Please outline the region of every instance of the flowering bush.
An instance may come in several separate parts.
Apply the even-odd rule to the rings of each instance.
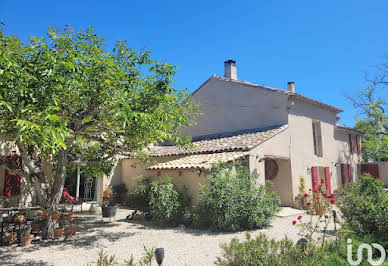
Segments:
[[[295,220],[292,221],[292,225],[296,225],[301,227],[301,232],[300,230],[299,235],[309,242],[313,242],[313,235],[319,231],[323,225],[323,237],[317,239],[322,240],[322,246],[325,240],[327,227],[332,216],[332,206],[335,202],[333,193],[329,193],[322,187],[325,182],[321,178],[321,183],[318,187],[314,182],[313,185],[317,187],[309,190],[309,193],[304,193],[304,197],[306,198],[307,202],[307,206],[308,212],[310,216],[308,221],[302,220],[302,216],[298,216]],[[314,214],[319,215],[316,218]]]

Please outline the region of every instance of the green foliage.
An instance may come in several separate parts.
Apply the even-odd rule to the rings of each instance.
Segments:
[[[182,207],[179,199],[179,194],[171,181],[172,177],[167,177],[160,181],[156,180],[152,182],[149,206],[150,206],[150,212],[154,220],[159,222],[166,223],[171,223],[177,220],[179,215],[179,211]]]
[[[108,255],[104,250],[100,250],[98,253],[98,258],[96,262],[96,266],[112,266],[117,265],[117,262],[115,260],[115,255],[109,256]]]
[[[222,256],[217,258],[216,264],[223,266],[265,266],[280,265],[291,266],[318,265],[320,266],[349,265],[347,258],[347,239],[349,236],[352,240],[352,248],[353,258],[356,258],[357,250],[360,245],[364,243],[379,243],[383,246],[387,246],[388,242],[379,242],[375,239],[358,237],[353,231],[341,230],[339,239],[337,244],[333,241],[328,242],[322,247],[316,246],[311,239],[307,241],[305,245],[294,244],[291,240],[284,238],[279,241],[271,240],[264,234],[260,234],[253,240],[247,232],[246,241],[241,241],[234,239],[228,244],[222,244],[223,253]],[[363,256],[363,262],[359,265],[369,265],[366,254],[364,251]],[[377,260],[380,256],[378,249],[373,249],[373,257]],[[388,265],[387,261],[380,265]]]
[[[115,203],[124,204],[127,198],[128,189],[125,184],[120,184],[112,187],[113,193],[113,200]]]
[[[154,257],[155,249],[154,247],[150,248],[148,248],[144,246],[144,252],[142,258],[136,263],[134,258],[133,255],[127,260],[124,261],[124,265],[129,266],[151,266]],[[102,250],[98,252],[98,258],[96,262],[95,263],[96,266],[111,266],[118,265],[118,264],[115,259],[115,255],[113,255],[109,256],[104,250]],[[88,266],[90,266],[93,264],[88,264]]]
[[[369,87],[366,89],[362,89],[359,101],[355,103],[355,106],[359,108],[364,115],[365,113],[365,118],[356,122],[354,128],[364,133],[362,137],[362,152],[364,161],[388,161],[388,115],[384,111],[387,107],[384,99],[376,97],[375,87]]]
[[[242,265],[246,266],[261,265],[313,265],[321,260],[322,256],[318,249],[312,245],[310,252],[303,252],[300,247],[296,245],[290,240],[286,238],[279,241],[277,241],[270,239],[264,234],[259,234],[255,239],[251,239],[250,234],[246,233],[246,241],[241,242],[235,238],[228,244],[222,244],[221,247],[223,250],[223,256],[217,258],[216,264],[222,266],[238,266]]]
[[[143,212],[148,212],[150,209],[149,205],[151,194],[151,189],[152,179],[149,177],[137,176],[134,184],[131,188],[129,192],[128,199],[128,206],[133,209],[142,211]]]
[[[279,209],[280,200],[275,193],[267,191],[266,186],[256,184],[257,175],[250,173],[248,168],[240,164],[227,164],[221,163],[214,166],[209,180],[211,186],[202,186],[200,190],[200,201],[194,208],[193,219],[194,225],[200,227],[209,227],[214,230],[234,231],[257,228],[261,228],[269,224],[270,220]]]
[[[346,222],[352,230],[356,232],[360,236],[371,236],[377,238],[375,239],[382,238],[388,241],[387,231],[388,233],[388,193],[384,189],[382,182],[373,178],[369,175],[364,175],[351,184],[349,184],[339,190],[339,200],[338,205]]]
[[[116,42],[112,49],[108,49],[104,38],[94,32],[92,27],[75,33],[70,25],[62,31],[49,28],[46,37],[30,37],[27,45],[12,35],[7,35],[0,27],[0,135],[16,143],[19,149],[23,151],[23,162],[29,162],[28,172],[25,168],[20,170],[37,191],[36,195],[44,195],[41,191],[52,191],[41,205],[55,206],[60,198],[60,189],[64,182],[64,173],[69,165],[80,159],[84,163],[83,172],[93,178],[110,170],[116,161],[118,155],[140,154],[152,143],[170,141],[175,144],[189,144],[190,138],[181,135],[180,128],[192,124],[199,110],[186,91],[176,89],[171,85],[176,67],[151,59],[149,50],[134,51],[124,42]],[[54,180],[46,180],[42,164],[44,157],[49,157],[53,166]]]

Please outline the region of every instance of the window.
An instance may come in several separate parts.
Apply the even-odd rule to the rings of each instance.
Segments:
[[[321,130],[321,126],[319,121],[313,121],[312,125],[313,135],[314,153],[317,156],[322,157],[322,143]]]
[[[343,185],[347,183],[352,183],[353,179],[352,168],[351,164],[341,164],[341,177],[342,183]]]
[[[324,189],[325,187],[327,193],[332,193],[331,186],[330,170],[329,167],[323,167],[313,166],[311,170],[312,176],[312,188],[314,189],[318,189],[320,185],[321,189]]]

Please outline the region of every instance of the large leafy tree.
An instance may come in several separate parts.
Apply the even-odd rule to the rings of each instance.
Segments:
[[[388,57],[386,57],[386,62],[377,67],[377,73],[372,79],[366,78],[369,86],[365,89],[361,89],[360,94],[356,97],[348,97],[352,102],[354,106],[362,116],[362,119],[358,120],[354,127],[364,133],[362,140],[362,147],[363,157],[365,161],[388,161],[388,124],[387,103],[383,97],[378,95],[380,91],[384,93],[388,87]]]
[[[199,110],[185,91],[173,89],[172,84],[176,67],[150,59],[150,52],[146,50],[135,51],[128,47],[124,41],[116,43],[111,51],[107,51],[104,38],[97,35],[91,27],[83,31],[76,32],[68,25],[64,31],[49,29],[46,37],[31,37],[26,45],[16,37],[0,32],[0,131],[3,140],[14,142],[23,160],[23,167],[19,169],[2,159],[0,163],[23,176],[28,184],[33,188],[34,196],[40,205],[52,209],[56,209],[60,199],[67,171],[73,160],[79,159],[99,163],[102,168],[113,161],[118,155],[139,154],[152,143],[171,141],[176,144],[186,144],[191,140],[181,135],[180,128],[191,124]],[[50,234],[50,224],[47,231]]]

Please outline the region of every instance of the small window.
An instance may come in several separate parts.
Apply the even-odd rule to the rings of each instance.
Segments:
[[[319,121],[313,121],[312,125],[313,135],[314,153],[317,156],[322,157],[322,143],[321,130],[321,126]]]

